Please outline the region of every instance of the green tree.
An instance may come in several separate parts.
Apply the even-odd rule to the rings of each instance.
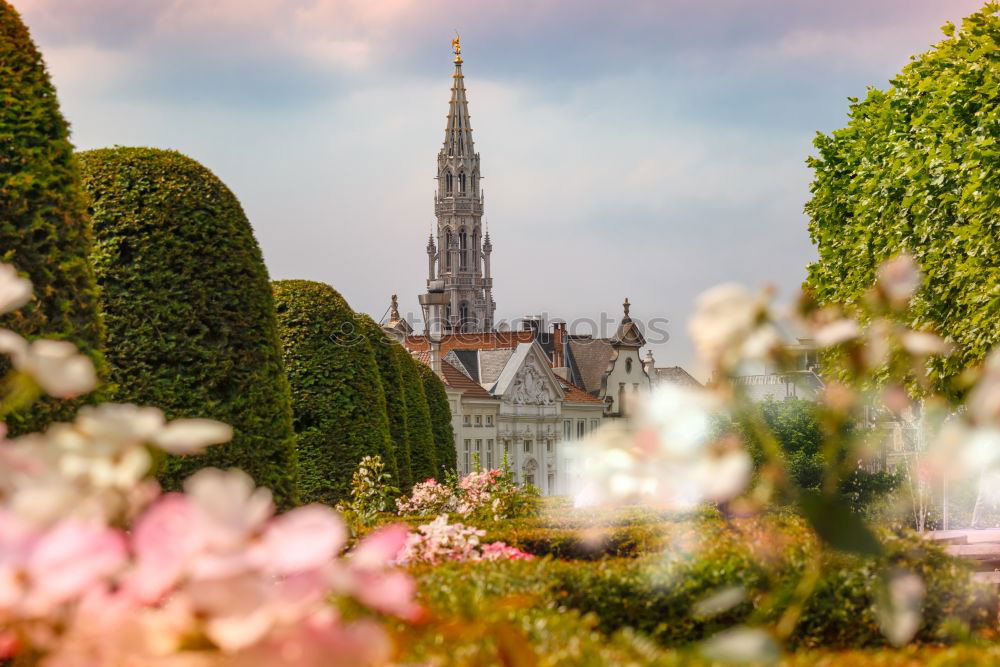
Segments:
[[[457,455],[452,424],[452,417],[445,387],[441,379],[426,365],[420,363],[419,368],[429,409],[434,440],[437,466],[438,478],[443,480],[446,473],[457,471]]]
[[[435,444],[429,407],[419,369],[420,363],[406,350],[401,346],[394,346],[393,350],[399,363],[402,375],[403,387],[407,409],[407,418],[412,476],[413,482],[418,483],[438,476]],[[410,489],[403,488],[404,493],[409,493]]]
[[[945,25],[946,38],[931,50],[913,59],[884,91],[870,89],[864,101],[851,100],[848,126],[829,135],[818,134],[814,142],[818,155],[807,160],[813,170],[812,197],[805,208],[810,218],[810,233],[820,259],[810,266],[806,285],[822,303],[858,304],[874,281],[878,264],[906,250],[913,255],[923,272],[923,286],[914,300],[909,325],[933,327],[953,340],[960,348],[950,359],[936,361],[932,372],[939,378],[950,378],[980,360],[1000,339],[1000,215],[1000,31],[1000,4],[990,3],[963,21],[961,29]]]
[[[820,491],[828,464],[823,451],[825,435],[819,404],[800,399],[775,400],[770,398],[754,406],[761,420],[780,445],[789,476],[800,490]],[[846,474],[838,490],[839,495],[858,511],[862,511],[873,502],[896,488],[900,480],[896,474],[877,472],[869,472],[856,467]],[[744,420],[735,421],[722,416],[716,425],[720,432],[734,431],[746,445],[758,468],[766,459],[756,427]],[[857,427],[849,424],[842,435],[848,435]],[[844,456],[832,465],[845,465]]]
[[[95,245],[91,259],[98,278],[107,328],[107,356],[120,401],[160,407],[171,417],[210,417],[234,426],[234,441],[196,457],[170,457],[160,466],[159,477],[167,488],[174,489],[196,469],[208,466],[242,468],[261,485],[271,488],[280,506],[294,504],[296,463],[289,391],[282,367],[269,279],[256,240],[238,200],[216,176],[197,162],[177,152],[143,148],[113,148],[80,154],[84,188],[89,196]]]
[[[372,318],[364,314],[356,314],[359,331],[367,338],[375,356],[385,396],[393,458],[387,462],[387,468],[395,484],[402,490],[410,491],[413,481],[411,469],[407,414],[407,408],[400,365],[394,349],[402,347],[387,336]]]
[[[392,450],[384,394],[375,355],[365,337],[358,332],[354,313],[342,296],[326,284],[302,280],[286,280],[273,282],[276,310],[286,372],[291,388],[299,463],[300,490],[303,501],[333,504],[350,497],[351,479],[363,457],[379,455],[384,461]]]
[[[20,310],[0,317],[0,327],[12,329],[30,339],[41,337],[71,341],[92,358],[102,377],[106,371],[101,352],[104,338],[95,279],[88,257],[92,244],[78,169],[69,138],[68,125],[61,114],[58,101],[41,56],[15,9],[4,0],[0,0],[0,205],[0,261],[12,264],[32,281],[36,298]],[[63,401],[47,398],[25,411],[6,416],[5,420],[12,434],[40,430],[53,421],[70,419],[80,401]]]

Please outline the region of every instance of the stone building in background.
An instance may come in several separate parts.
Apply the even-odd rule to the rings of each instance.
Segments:
[[[468,474],[478,463],[485,468],[499,467],[505,455],[518,482],[536,485],[544,495],[571,493],[578,459],[573,445],[609,420],[628,419],[643,395],[659,382],[698,383],[681,368],[655,369],[651,353],[640,355],[646,341],[639,325],[631,319],[628,298],[623,305],[623,316],[614,334],[608,338],[571,334],[563,321],[545,322],[541,316],[523,317],[518,330],[496,330],[490,261],[492,246],[488,230],[484,229],[480,155],[474,149],[460,47],[456,39],[451,92],[444,142],[437,158],[437,188],[434,198],[436,224],[427,243],[427,291],[419,296],[425,330],[418,334],[400,314],[395,294],[382,328],[440,376],[445,385],[451,409],[460,474]]]

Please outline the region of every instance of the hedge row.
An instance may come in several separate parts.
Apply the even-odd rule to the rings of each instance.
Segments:
[[[445,471],[457,470],[457,454],[452,423],[451,413],[445,387],[441,379],[427,365],[422,364],[418,366],[429,410],[436,462],[436,475],[439,480],[443,479]]]
[[[44,63],[17,11],[4,0],[0,0],[0,145],[0,262],[10,263],[33,282],[35,299],[14,313],[0,316],[0,327],[12,329],[30,339],[43,337],[71,341],[93,359],[102,377],[106,370],[102,359],[103,335],[95,278],[88,258],[92,243],[80,181],[69,133]],[[71,418],[80,401],[61,401],[45,398],[25,411],[4,416],[11,435],[40,430],[52,422]],[[9,367],[6,361],[0,361],[0,377]]]
[[[295,429],[299,459],[300,492],[302,501],[333,504],[349,496],[352,475],[365,455],[380,455],[391,466],[393,461],[384,396],[374,355],[365,338],[352,335],[354,314],[344,299],[328,285],[304,280],[287,280],[272,283],[285,370],[291,386]]]
[[[751,547],[725,540],[705,545],[697,556],[611,559],[596,563],[550,560],[441,566],[418,571],[423,594],[434,609],[462,609],[471,618],[502,599],[522,599],[526,607],[567,608],[597,616],[597,629],[610,636],[624,629],[636,630],[665,647],[677,647],[700,641],[725,628],[748,622],[772,623],[783,609],[782,604],[766,612],[762,606],[765,591],[778,590],[777,600],[784,599],[798,582],[807,550],[816,547],[805,542],[784,549],[776,561],[769,563],[753,555]],[[916,537],[887,540],[887,557],[878,561],[831,555],[824,557],[821,583],[806,607],[790,645],[805,648],[878,647],[885,643],[875,618],[875,600],[878,583],[877,571],[890,565],[920,572],[928,589],[918,641],[931,642],[948,641],[952,627],[959,624],[974,632],[991,631],[998,609],[997,590],[974,586],[966,566]],[[719,590],[740,585],[748,592],[745,601],[716,616],[702,619],[692,613],[696,604]]]
[[[85,152],[80,155],[84,187],[88,195],[95,242],[91,258],[101,290],[101,301],[107,328],[107,356],[119,401],[161,407],[169,417],[208,417],[233,425],[234,440],[196,457],[169,457],[158,474],[165,487],[173,490],[196,469],[207,466],[241,468],[273,492],[279,504],[287,507],[296,501],[296,461],[289,392],[279,349],[271,289],[261,253],[247,218],[233,193],[208,168],[177,152],[145,148],[116,148]]]
[[[407,413],[408,437],[411,466],[411,477],[415,484],[431,478],[440,477],[432,427],[431,415],[419,369],[421,365],[403,346],[393,345],[393,352],[399,365],[403,382],[402,384]]]

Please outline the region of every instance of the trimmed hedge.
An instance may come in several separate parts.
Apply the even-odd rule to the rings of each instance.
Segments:
[[[456,594],[440,588],[471,588],[485,608],[505,597],[531,595],[527,605],[555,609],[567,608],[596,615],[599,630],[610,635],[629,628],[647,635],[665,647],[685,646],[739,623],[774,623],[803,573],[808,554],[818,548],[801,520],[785,516],[730,521],[704,521],[670,537],[670,548],[659,555],[627,559],[607,559],[600,562],[541,560],[531,562],[465,563],[418,571],[424,593],[432,603]],[[885,646],[874,612],[880,571],[890,566],[913,571],[922,576],[927,590],[918,642],[939,642],[954,639],[953,628],[959,624],[973,632],[991,632],[998,612],[998,591],[994,588],[972,584],[969,566],[916,535],[891,535],[884,537],[885,555],[877,560],[826,552],[823,556],[822,577],[789,643],[796,648],[855,648]],[[701,618],[692,615],[695,605],[719,590],[740,585],[747,591],[746,600],[715,617]],[[774,592],[778,607],[764,609],[765,593]]]
[[[197,162],[177,152],[145,148],[115,148],[85,152],[80,155],[84,186],[89,196],[95,244],[92,259],[99,283],[107,330],[107,356],[120,401],[160,407],[171,417],[210,417],[234,426],[234,441],[193,457],[168,457],[159,468],[159,478],[167,489],[175,489],[195,470],[208,466],[241,468],[273,492],[280,507],[294,504],[296,463],[289,391],[281,362],[270,284],[257,242],[237,198],[214,174]]]
[[[94,274],[89,259],[92,242],[86,216],[86,204],[80,188],[80,178],[66,122],[60,112],[58,101],[41,56],[15,9],[4,0],[0,0],[0,157],[0,261],[12,264],[32,281],[36,298],[18,311],[0,317],[0,327],[9,328],[31,339],[42,337],[71,341],[92,358],[101,377],[107,375],[102,353],[104,335]],[[61,401],[46,397],[27,410],[4,417],[11,434],[40,430],[52,422],[71,419],[80,401]],[[0,374],[6,374],[7,360],[0,362]]]
[[[291,390],[299,464],[299,487],[303,502],[320,502],[331,505],[349,497],[352,476],[362,457],[378,454],[388,461],[392,459],[385,399],[375,356],[366,339],[355,331],[355,315],[345,300],[329,285],[305,280],[287,280],[273,282],[276,311],[285,367]]]
[[[401,346],[394,346],[393,350],[400,367],[403,382],[402,386],[406,404],[412,478],[415,484],[437,476],[437,461],[430,413],[419,369],[420,363],[406,350]],[[403,493],[409,493],[410,489],[403,488]]]
[[[457,454],[452,423],[452,417],[445,387],[441,379],[427,366],[423,364],[419,364],[418,368],[420,372],[429,409],[435,448],[438,478],[444,480],[445,473],[457,471]]]
[[[413,484],[412,474],[410,466],[410,452],[407,419],[407,409],[403,388],[402,373],[393,349],[399,346],[386,335],[370,316],[363,314],[355,314],[359,332],[366,338],[374,353],[385,398],[388,421],[392,459],[387,465],[387,469],[393,476],[394,483],[402,491],[410,489]]]

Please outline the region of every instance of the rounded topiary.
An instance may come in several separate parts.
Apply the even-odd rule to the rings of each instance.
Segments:
[[[273,283],[276,309],[286,371],[291,386],[300,471],[300,488],[303,500],[332,504],[349,496],[352,476],[362,458],[369,455],[379,455],[391,461],[391,446],[384,393],[375,356],[365,337],[358,334],[353,311],[342,297],[329,285],[305,280],[286,280]]]
[[[68,137],[68,127],[59,110],[58,101],[41,56],[16,11],[5,0],[0,0],[0,159],[0,261],[12,264],[32,281],[36,298],[20,310],[0,317],[0,327],[12,329],[31,339],[42,337],[72,341],[92,358],[103,375],[104,366],[101,355],[103,332],[94,277],[89,261],[91,240],[77,166]],[[79,401],[44,400],[26,411],[4,417],[11,433],[39,430],[52,421],[70,419]]]
[[[429,409],[435,448],[438,474],[443,477],[443,473],[457,470],[457,454],[454,437],[451,412],[445,387],[441,379],[426,365],[420,363],[419,368]]]
[[[242,468],[261,485],[271,488],[279,505],[286,506],[295,501],[296,460],[289,391],[282,367],[270,283],[257,242],[241,206],[229,189],[204,166],[177,152],[143,148],[113,148],[80,154],[84,186],[89,196],[94,238],[93,264],[98,278],[107,329],[107,355],[120,400],[163,408],[169,417],[210,417],[234,426],[234,441],[208,450],[203,456],[167,458],[158,474],[167,488],[175,488],[196,469],[207,466]]]
[[[438,477],[438,468],[430,412],[419,369],[420,363],[406,350],[401,346],[395,346],[393,349],[400,366],[407,409],[407,417],[412,477],[415,483]]]
[[[401,491],[408,491],[413,485],[411,468],[407,416],[407,409],[403,387],[402,373],[394,349],[401,346],[386,335],[370,316],[363,314],[357,314],[358,331],[368,340],[375,356],[386,401],[386,407],[393,458],[392,463],[388,468],[393,475],[394,482]]]

